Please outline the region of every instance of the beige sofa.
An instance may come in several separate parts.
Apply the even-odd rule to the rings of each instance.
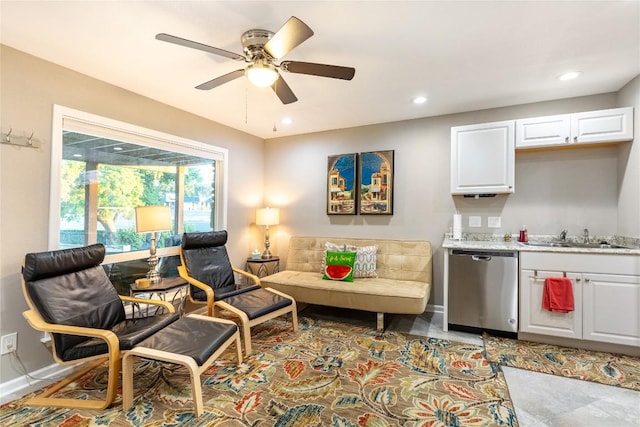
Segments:
[[[430,296],[432,276],[432,263],[431,244],[426,241],[345,238],[315,237],[295,237],[290,238],[286,267],[283,271],[261,278],[262,286],[274,288],[293,297],[297,302],[369,311],[377,313],[377,329],[384,330],[384,313],[409,314],[419,314],[425,311]],[[347,244],[359,247],[377,245],[377,278],[355,278],[353,282],[323,280],[321,272],[322,262],[326,241],[338,244]]]

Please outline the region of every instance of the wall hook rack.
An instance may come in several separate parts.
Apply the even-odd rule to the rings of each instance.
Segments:
[[[0,143],[5,144],[17,146],[35,148],[39,148],[42,142],[38,139],[34,138],[34,132],[32,131],[30,135],[26,137],[26,133],[22,136],[17,135],[14,133],[12,128],[9,128],[8,132],[4,133],[5,132],[0,133]]]

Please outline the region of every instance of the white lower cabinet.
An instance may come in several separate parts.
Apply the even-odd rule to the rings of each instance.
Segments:
[[[584,274],[582,288],[583,310],[583,339],[629,345],[640,345],[640,276],[597,274]]]
[[[550,312],[542,307],[544,282],[547,277],[561,277],[564,273],[560,271],[549,271],[520,269],[520,331],[546,335],[582,339],[582,291],[580,274],[568,273],[567,277],[571,279],[573,287],[575,311],[567,313]]]
[[[536,334],[634,346],[640,346],[640,259],[633,256],[617,255],[544,253],[520,252],[520,294],[519,331]],[[568,313],[550,312],[542,308],[543,291],[545,278],[567,276],[573,284],[575,311]],[[609,274],[610,271],[622,274]]]

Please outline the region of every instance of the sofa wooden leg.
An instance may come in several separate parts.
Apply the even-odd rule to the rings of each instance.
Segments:
[[[377,331],[384,331],[385,327],[384,322],[384,313],[378,312],[377,315],[377,320],[376,327]]]

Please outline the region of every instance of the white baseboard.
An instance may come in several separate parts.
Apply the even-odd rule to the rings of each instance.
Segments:
[[[63,366],[55,363],[38,370],[29,374],[38,380],[30,378],[26,375],[4,382],[0,383],[0,404],[6,403],[32,391],[41,388],[47,380],[60,376],[62,377],[67,375],[79,365],[67,366]]]
[[[429,312],[438,313],[444,313],[444,306],[442,305],[434,305],[428,304],[425,311]]]

